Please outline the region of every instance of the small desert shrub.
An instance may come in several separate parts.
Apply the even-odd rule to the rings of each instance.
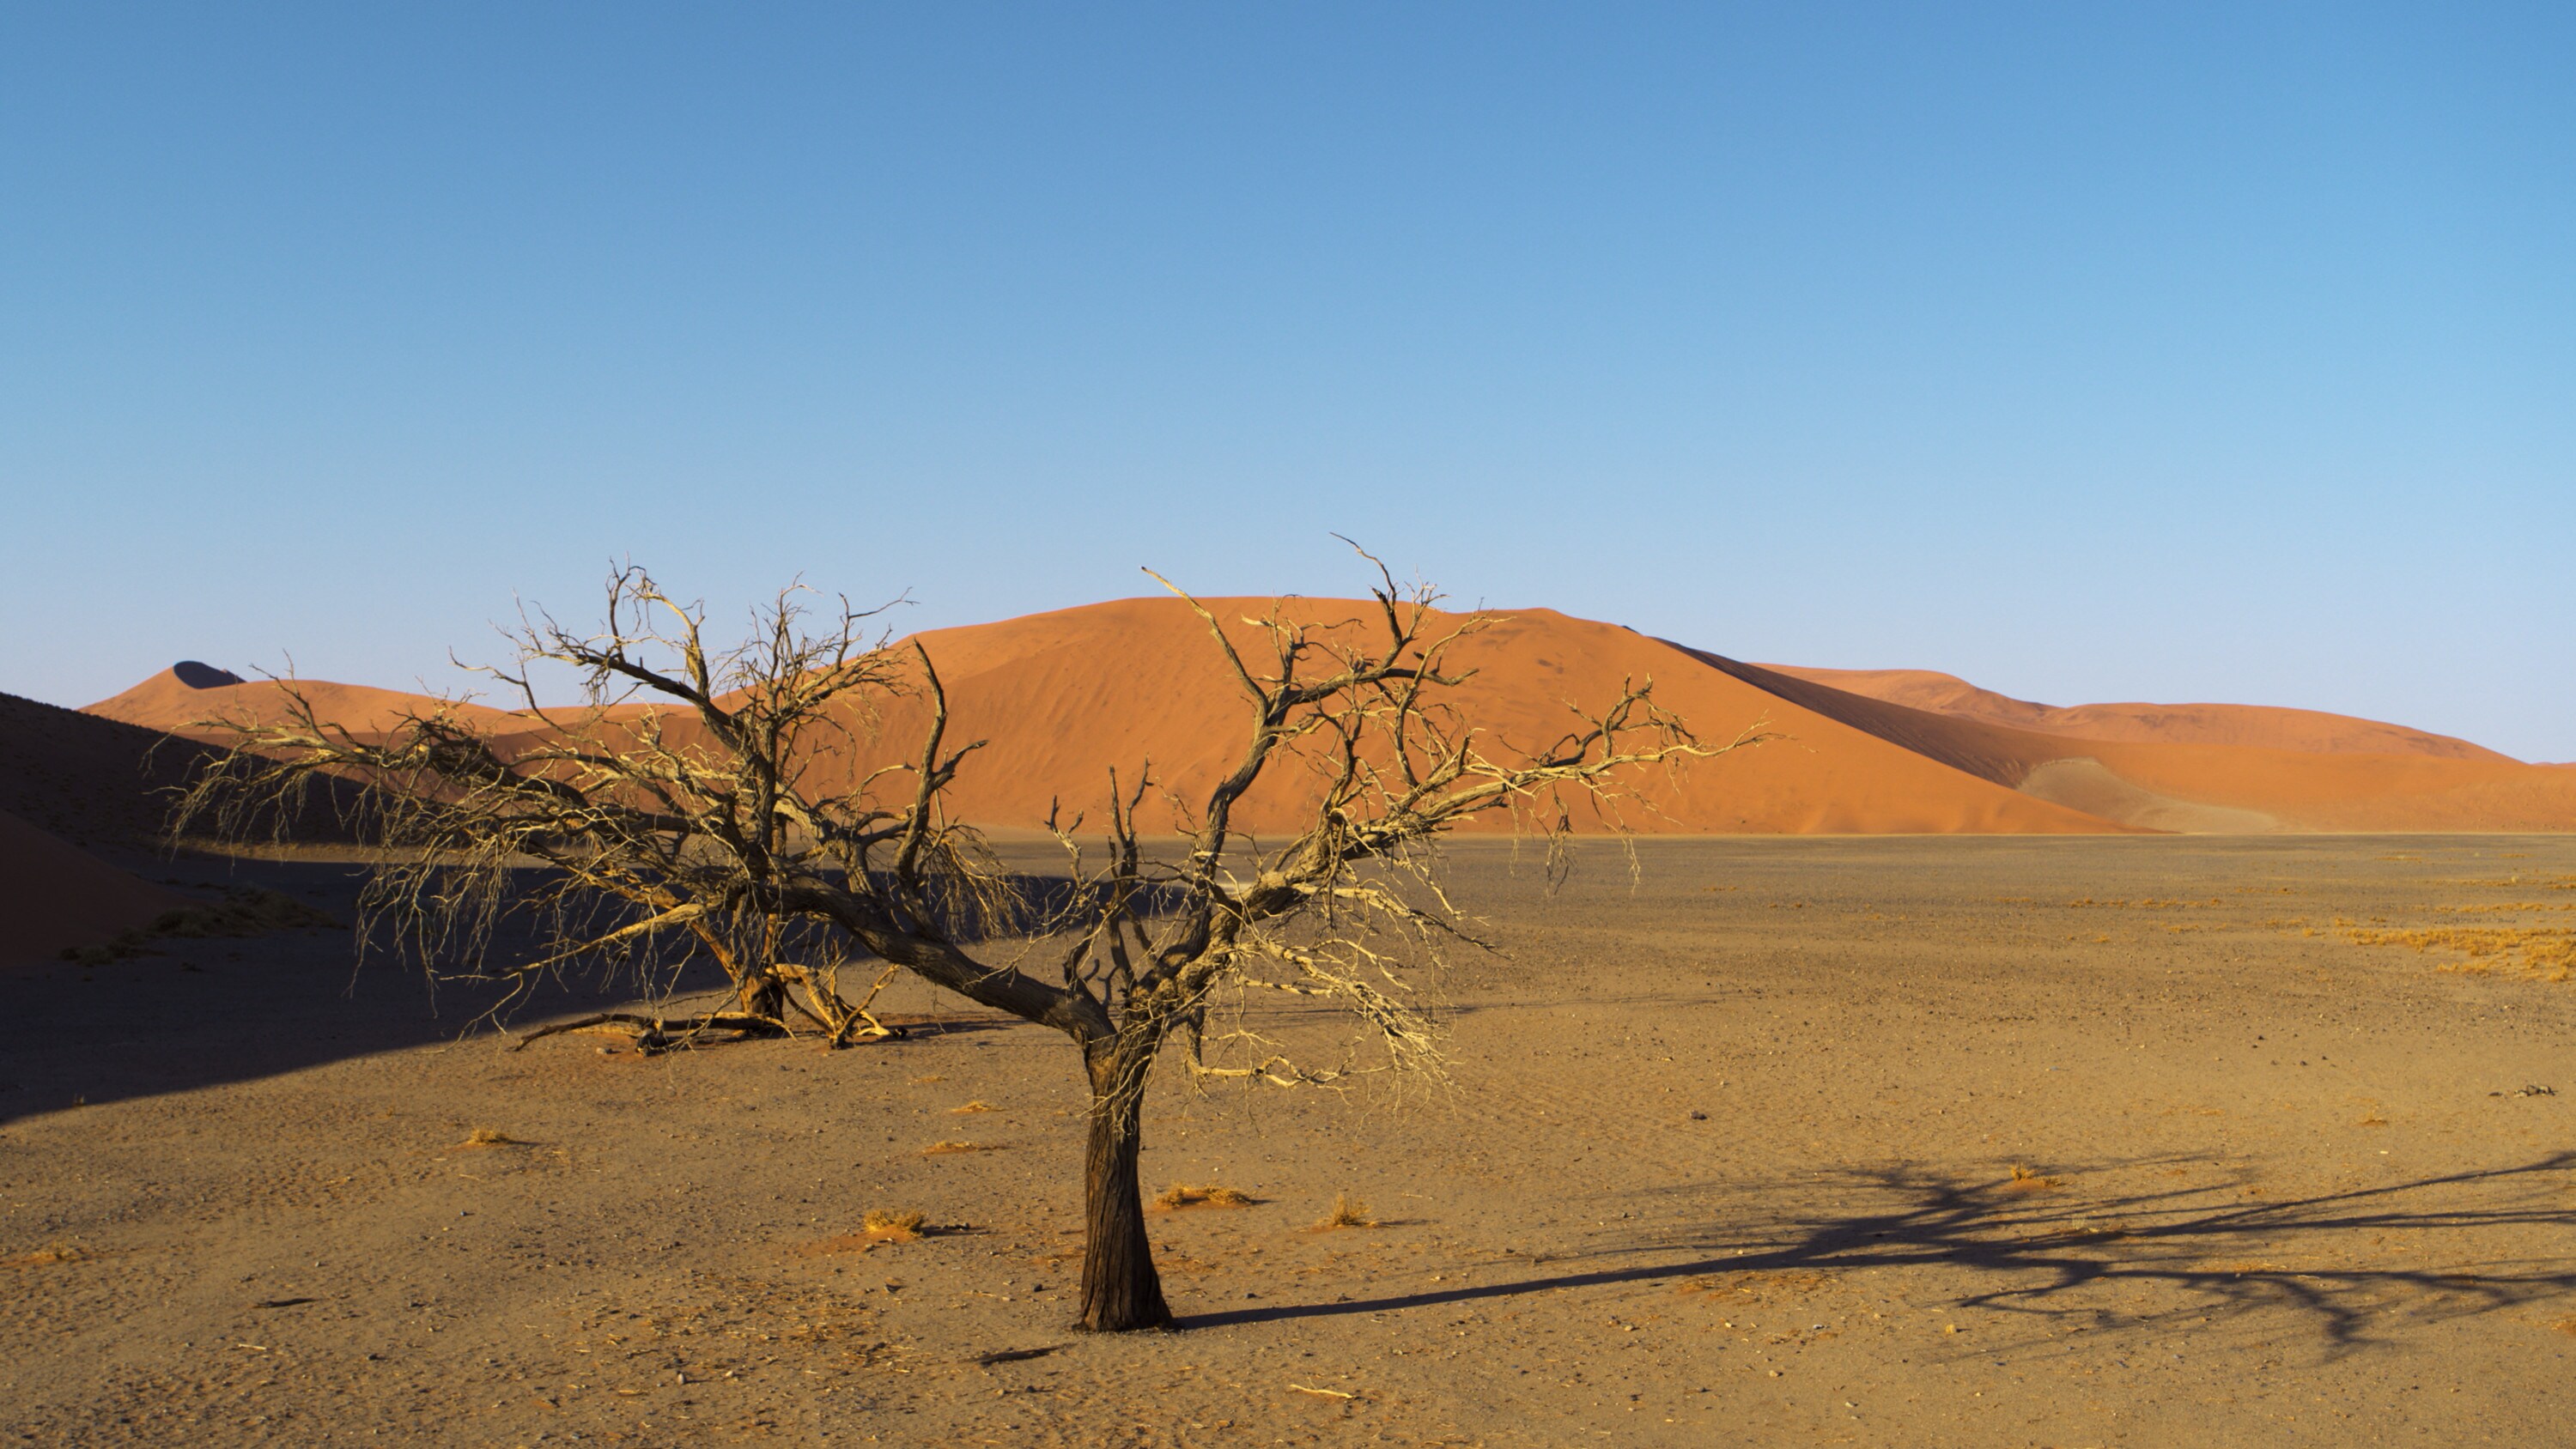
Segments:
[[[920,1212],[873,1209],[865,1214],[861,1223],[866,1237],[882,1241],[913,1241],[921,1236],[926,1223],[926,1216]]]
[[[1367,1216],[1365,1204],[1345,1193],[1337,1192],[1330,1213],[1314,1225],[1316,1231],[1374,1227],[1379,1225],[1376,1220]]]
[[[339,923],[327,914],[280,892],[256,887],[232,890],[219,902],[162,912],[148,927],[122,932],[107,944],[65,949],[60,957],[90,968],[144,953],[155,938],[192,939],[256,936],[279,930],[308,927],[336,927]]]
[[[2016,1164],[2011,1167],[2011,1174],[2004,1186],[2009,1190],[2021,1192],[2040,1192],[2060,1186],[2060,1179],[2041,1174],[2027,1165]]]
[[[1238,1190],[1227,1186],[1210,1185],[1194,1187],[1174,1183],[1154,1199],[1155,1205],[1168,1211],[1201,1206],[1231,1208],[1253,1206],[1257,1200]]]
[[[459,1146],[473,1148],[519,1145],[529,1145],[520,1140],[510,1137],[498,1129],[487,1127],[478,1127],[471,1130]]]

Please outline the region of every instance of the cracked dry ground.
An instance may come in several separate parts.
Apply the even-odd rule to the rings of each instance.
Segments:
[[[1596,847],[1552,899],[1497,845],[1455,851],[1462,892],[1512,954],[1454,971],[1456,1081],[1434,1096],[1163,1092],[1149,1126],[1147,1184],[1231,1185],[1256,1201],[1157,1213],[1154,1232],[1183,1332],[1097,1339],[1068,1332],[1082,1098],[1070,1049],[1039,1029],[973,1018],[917,992],[896,1007],[948,1027],[844,1053],[760,1042],[647,1059],[561,1038],[513,1055],[457,1031],[472,1005],[373,966],[350,985],[346,942],[323,934],[191,943],[108,967],[21,972],[23,1015],[0,1066],[0,1433],[29,1444],[710,1443],[1229,1445],[2568,1443],[2576,1334],[2576,986],[2501,962],[2363,943],[2356,933],[2500,918],[2545,935],[2576,900],[2576,842],[2457,838],[1644,841],[1633,889],[1615,849]],[[309,863],[245,868],[345,910],[346,872]],[[860,1228],[871,1207],[923,1212],[929,1236],[873,1245]],[[1338,1191],[1362,1200],[1377,1226],[1313,1231]]]

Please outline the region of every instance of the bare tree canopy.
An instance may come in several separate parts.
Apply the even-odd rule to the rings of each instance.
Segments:
[[[734,986],[725,1007],[689,1018],[619,1013],[566,1026],[626,1024],[654,1047],[710,1030],[823,1033],[835,1044],[884,1033],[868,1002],[897,971],[1068,1036],[1080,1050],[1091,1094],[1081,1325],[1110,1331],[1168,1322],[1136,1182],[1142,1103],[1152,1066],[1176,1042],[1193,1073],[1291,1085],[1330,1083],[1364,1072],[1437,1070],[1441,1036],[1424,977],[1470,925],[1439,889],[1435,840],[1472,820],[1506,817],[1556,843],[1584,817],[1613,828],[1657,773],[1759,742],[1755,731],[1710,744],[1654,704],[1651,680],[1631,680],[1595,713],[1570,711],[1558,738],[1517,748],[1494,740],[1458,709],[1453,651],[1491,619],[1442,613],[1427,587],[1401,587],[1381,564],[1366,612],[1327,623],[1280,603],[1231,624],[1175,588],[1206,625],[1245,713],[1237,762],[1197,799],[1163,795],[1148,761],[1110,778],[1101,808],[1048,821],[1067,856],[1071,885],[1038,892],[1002,871],[981,836],[942,805],[981,741],[952,744],[946,692],[928,649],[890,647],[867,612],[783,591],[742,646],[711,655],[701,608],[676,602],[638,567],[612,573],[603,629],[579,635],[546,617],[522,624],[515,665],[491,673],[523,700],[520,730],[433,709],[363,737],[321,718],[297,695],[283,724],[238,723],[234,751],[196,780],[179,817],[234,833],[324,781],[362,783],[365,836],[384,852],[362,903],[365,929],[428,966],[525,982],[579,960],[652,974],[693,953],[716,961]],[[1281,992],[1344,1007],[1360,1030],[1332,1061],[1299,1061],[1257,1033],[1244,1003]],[[1282,770],[1302,772],[1298,829],[1255,843],[1233,823],[1247,792]],[[918,747],[896,762],[856,769],[883,704],[910,694],[927,703]],[[570,665],[587,686],[580,709],[542,707],[530,670]],[[513,913],[534,917],[545,949],[491,965],[496,926]],[[1150,844],[1138,819],[1150,801],[1175,813],[1180,839]],[[848,1000],[840,972],[855,963],[867,991]],[[1101,782],[1067,782],[1080,799]]]

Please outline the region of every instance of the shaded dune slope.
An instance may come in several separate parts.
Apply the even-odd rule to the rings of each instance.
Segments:
[[[5,811],[0,811],[0,965],[15,965],[50,958],[68,948],[105,943],[124,931],[145,927],[163,912],[189,904],[184,899],[115,867]]]
[[[2278,830],[2432,831],[2467,830],[2562,830],[2576,828],[2576,780],[2566,771],[2528,765],[2470,745],[2468,755],[2434,752],[2433,746],[2460,742],[2367,721],[2349,721],[2336,748],[2100,739],[1993,724],[1833,688],[1802,675],[1692,651],[1714,668],[1978,776],[2091,813],[2150,829],[2225,831]],[[2370,753],[2361,742],[2394,739],[2405,747]]]
[[[1917,710],[2028,731],[2123,742],[2228,745],[2322,753],[2360,753],[2513,763],[2510,757],[2467,741],[2388,723],[2311,710],[2246,705],[2118,703],[2055,707],[2012,698],[1937,671],[1904,669],[1860,670],[1764,665],[1774,674]]]
[[[0,693],[0,810],[85,849],[161,849],[173,798],[218,751],[205,744],[150,728]],[[345,841],[352,837],[342,818],[355,797],[347,788],[317,789],[286,824],[285,834],[300,840]]]
[[[160,731],[0,693],[0,808],[51,834],[86,847],[146,845],[158,839],[167,815],[167,791],[183,784],[208,753],[204,746],[166,737]]]

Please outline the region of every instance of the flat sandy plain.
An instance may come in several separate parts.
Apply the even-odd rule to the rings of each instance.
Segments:
[[[1553,898],[1497,844],[1460,846],[1456,878],[1510,955],[1456,970],[1455,1080],[1438,1094],[1188,1093],[1168,1071],[1145,1153],[1149,1183],[1228,1184],[1261,1201],[1160,1215],[1155,1233],[1182,1332],[1093,1339],[1068,1331],[1082,1103],[1070,1048],[1043,1030],[950,1011],[916,989],[897,1008],[944,1025],[862,1050],[756,1042],[646,1059],[575,1036],[507,1055],[489,1035],[457,1039],[473,1003],[376,966],[352,981],[344,935],[194,943],[86,973],[66,964],[17,974],[0,1109],[0,1431],[30,1444],[789,1443],[944,1445],[1586,1444],[2221,1445],[2576,1442],[2576,984],[2460,970],[2457,953],[2358,944],[2338,924],[2576,923],[2576,842],[2562,837],[1652,840],[1636,886],[1600,845]],[[302,863],[245,869],[345,911],[347,871]],[[871,1207],[921,1210],[941,1232],[867,1249],[852,1238]],[[1363,1199],[1380,1226],[1313,1232],[1336,1191]],[[182,861],[146,873],[204,884],[222,868]],[[478,1127],[525,1145],[458,1147]]]

